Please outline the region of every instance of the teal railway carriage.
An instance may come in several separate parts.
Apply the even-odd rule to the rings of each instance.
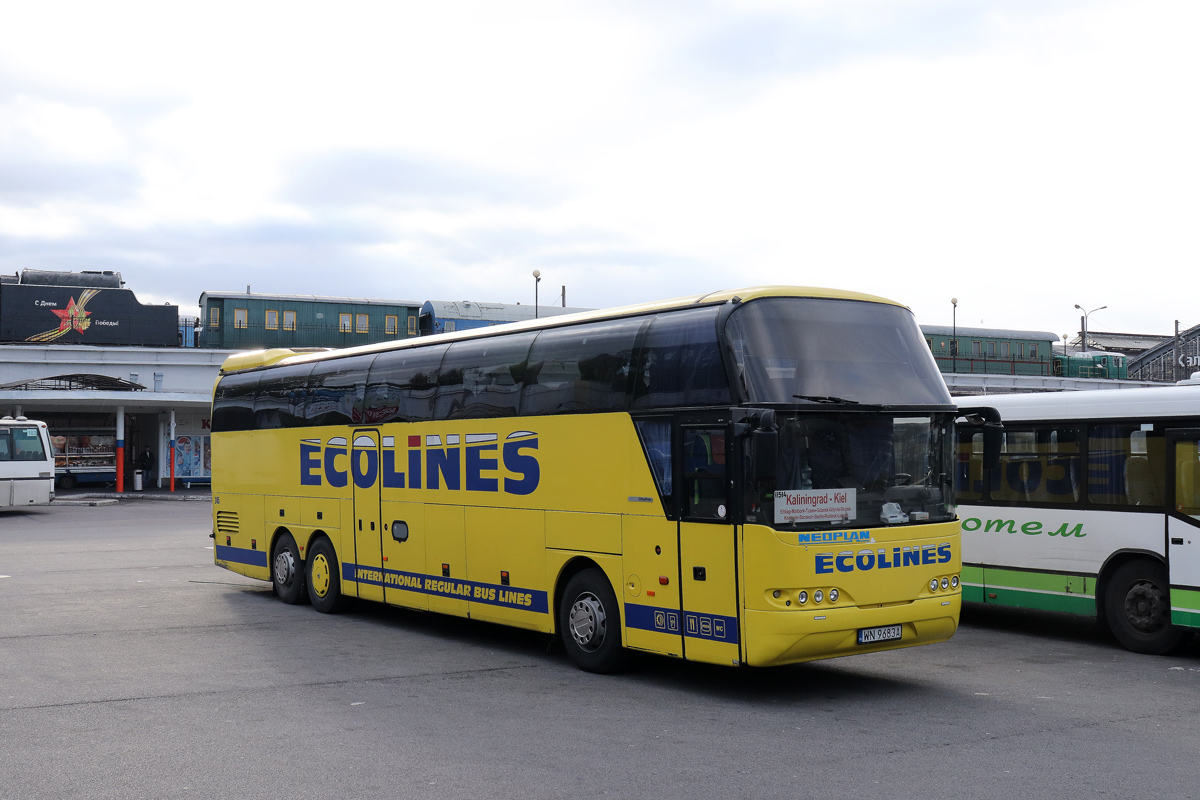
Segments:
[[[311,348],[316,347],[339,348],[399,340],[417,335],[421,303],[417,301],[241,292],[205,292],[200,297],[202,335],[200,346],[221,349]]]
[[[1055,334],[1048,332],[954,326],[921,325],[922,331],[941,373],[994,374],[1048,376],[1056,374],[1054,345],[1062,340]]]

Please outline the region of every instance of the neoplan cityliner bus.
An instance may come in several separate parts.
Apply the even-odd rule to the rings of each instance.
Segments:
[[[46,423],[19,417],[6,416],[0,420],[0,508],[50,504],[54,496],[54,455],[48,435]]]
[[[984,469],[978,454],[980,435],[969,427],[960,428],[958,495],[963,528],[964,600],[1098,616],[1123,646],[1136,652],[1158,654],[1172,650],[1189,630],[1200,626],[1200,386],[1179,385],[1156,388],[988,396],[984,398],[958,398],[959,402],[985,401],[999,411],[1003,422],[1003,449],[996,469]]]
[[[955,633],[959,611],[959,534],[952,496],[954,406],[909,309],[875,297],[818,289],[768,286],[315,354],[272,349],[228,358],[215,388],[213,414],[213,524],[216,565],[273,583],[279,598],[329,612],[353,597],[559,634],[571,658],[584,669],[611,672],[631,649],[727,665],[772,665],[942,641]]]

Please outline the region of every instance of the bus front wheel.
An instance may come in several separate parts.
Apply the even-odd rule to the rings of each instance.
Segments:
[[[1111,631],[1120,644],[1134,652],[1156,655],[1164,654],[1175,648],[1182,640],[1184,631],[1170,623],[1169,580],[1165,566],[1156,561],[1141,559],[1125,563],[1113,573],[1105,593],[1105,616]]]
[[[337,558],[332,544],[326,539],[319,539],[310,549],[307,564],[307,582],[309,599],[316,610],[323,613],[335,613],[341,610],[344,603],[344,598],[341,592]]]
[[[298,548],[291,534],[284,533],[279,536],[276,542],[272,562],[273,572],[272,577],[275,594],[286,604],[298,604],[307,598],[306,587],[307,583],[304,563],[300,559]]]
[[[579,572],[568,580],[559,608],[559,622],[561,637],[569,657],[583,670],[596,673],[611,673],[621,668],[626,662],[628,653],[621,646],[621,619],[616,597],[604,573],[600,569],[593,568]]]

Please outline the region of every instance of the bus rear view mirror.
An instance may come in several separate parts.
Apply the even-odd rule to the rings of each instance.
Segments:
[[[769,479],[773,480],[776,476],[778,448],[778,432],[774,430],[766,430],[761,429],[753,431],[752,438],[753,458],[755,475],[760,480]]]

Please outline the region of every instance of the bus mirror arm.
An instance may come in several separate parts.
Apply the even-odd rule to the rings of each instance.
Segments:
[[[1004,430],[999,413],[996,409],[987,407],[959,408],[959,418],[967,417],[969,422],[976,424],[982,423],[984,440],[983,457],[983,469],[996,469],[1000,464],[1000,453]]]

